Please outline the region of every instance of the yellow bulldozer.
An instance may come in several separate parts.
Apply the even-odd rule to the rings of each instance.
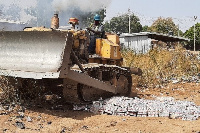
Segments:
[[[101,97],[104,98],[116,95],[128,96],[131,93],[132,81],[131,73],[140,74],[139,68],[132,72],[130,68],[122,67],[123,59],[121,55],[119,41],[119,36],[112,34],[106,34],[106,38],[98,38],[96,41],[96,53],[91,55],[88,52],[89,38],[89,34],[87,30],[76,30],[72,27],[71,29],[63,30],[59,29],[59,19],[56,13],[52,19],[51,28],[37,27],[33,27],[25,28],[24,31],[0,31],[0,75],[4,76],[15,77],[19,83],[18,87],[24,90],[34,89],[38,89],[35,84],[37,80],[37,86],[44,86],[56,93],[63,93],[61,95],[68,101],[79,101],[83,102],[95,100]]]

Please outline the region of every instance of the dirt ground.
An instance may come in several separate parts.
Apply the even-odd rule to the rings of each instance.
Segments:
[[[146,117],[142,118],[136,117],[100,115],[96,115],[92,113],[84,111],[74,111],[69,109],[70,107],[66,106],[66,109],[62,110],[55,110],[39,108],[34,108],[26,109],[25,116],[22,121],[25,125],[25,129],[21,129],[18,127],[16,127],[16,115],[15,111],[10,114],[4,115],[0,115],[0,133],[6,132],[21,133],[35,133],[39,132],[46,133],[46,132],[51,133],[78,132],[85,133],[110,133],[115,132],[120,133],[124,132],[133,133],[155,133],[159,132],[176,133],[183,133],[181,132],[190,133],[200,133],[200,120],[192,121],[184,121],[179,119],[159,118],[150,118]],[[180,83],[176,84],[170,84],[164,88],[150,89],[138,89],[138,96],[148,99],[152,99],[158,96],[164,96],[173,97],[178,100],[182,100],[193,101],[198,105],[200,105],[200,84],[194,83]],[[31,121],[27,122],[27,117],[31,117]]]

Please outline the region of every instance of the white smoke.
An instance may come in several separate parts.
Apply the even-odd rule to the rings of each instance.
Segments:
[[[16,0],[18,1],[14,0],[0,0],[0,4],[3,4],[6,8],[13,4],[22,8],[28,8],[34,6],[36,6],[37,2],[36,0],[29,0],[28,2],[25,0]]]
[[[14,19],[16,21],[20,21],[27,22],[28,20],[35,19],[35,17],[25,13],[25,9],[32,8],[36,7],[37,3],[37,1],[35,0],[29,0],[28,2],[25,0],[0,0],[1,11],[2,15],[1,13],[2,18],[7,19]]]
[[[111,0],[53,0],[52,4],[55,10],[59,11],[63,11],[74,10],[74,8],[78,8],[80,11],[85,12],[92,12],[97,11],[102,8],[109,6],[109,5],[111,2]]]
[[[65,25],[67,24],[70,17],[79,17],[91,12],[99,11],[100,9],[108,7],[111,2],[111,0],[27,0],[0,0],[0,19],[4,19],[24,22],[28,24],[28,26],[43,26],[50,27],[50,21],[52,16],[55,11],[59,11],[60,25]]]
[[[86,17],[88,14],[89,13],[94,13],[104,8],[107,8],[110,4],[112,0],[53,0],[52,5],[52,6],[54,10],[59,12],[60,21],[60,25],[66,25],[70,17],[77,17],[80,21],[80,25],[78,25],[82,28],[84,28],[87,24],[82,21],[82,18]],[[63,18],[65,19],[62,19]]]

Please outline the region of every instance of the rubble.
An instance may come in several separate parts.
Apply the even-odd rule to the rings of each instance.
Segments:
[[[32,122],[32,118],[28,116],[27,116],[26,120],[27,118],[27,122]]]
[[[53,123],[50,121],[46,123],[49,125],[51,125]]]
[[[66,131],[66,127],[63,127],[61,131],[59,132],[61,133],[65,133]]]
[[[179,83],[179,81],[177,80],[172,80],[173,85],[174,84]]]
[[[184,76],[177,78],[179,77],[175,78],[174,77],[170,79],[168,80],[171,81],[172,84],[183,83],[192,83],[190,82],[195,83],[200,83],[200,77],[198,73],[197,75],[189,76]]]
[[[22,122],[18,122],[18,121],[15,123],[16,127],[17,127],[21,129],[25,129],[25,124]]]
[[[146,117],[168,117],[173,119],[192,120],[196,120],[199,118],[200,114],[200,106],[196,106],[194,102],[186,101],[175,101],[173,97],[159,97],[155,100],[149,100],[136,98],[120,97],[112,97],[112,98],[104,100],[105,101],[99,100],[101,101],[94,101],[91,107],[87,105],[86,104],[85,109],[84,108],[82,104],[81,107],[82,110],[88,110],[96,114],[98,113],[101,114],[115,115],[122,116]],[[78,109],[78,105],[75,105],[75,106],[74,110]]]

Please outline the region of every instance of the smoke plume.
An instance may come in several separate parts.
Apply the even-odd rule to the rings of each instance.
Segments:
[[[95,12],[103,8],[106,8],[111,2],[111,0],[28,0],[30,1],[24,0],[0,0],[0,19],[12,20],[17,21],[21,21],[27,23],[27,26],[41,26],[50,27],[50,21],[55,11],[59,11],[60,25],[67,25],[68,21],[70,17],[79,17],[80,22],[81,21],[80,17],[88,14],[86,13]]]
[[[73,11],[74,9],[78,9],[83,12],[94,12],[99,10],[103,7],[107,7],[111,2],[111,0],[54,0],[52,3],[53,6],[55,10],[60,11],[66,11],[71,10]]]

